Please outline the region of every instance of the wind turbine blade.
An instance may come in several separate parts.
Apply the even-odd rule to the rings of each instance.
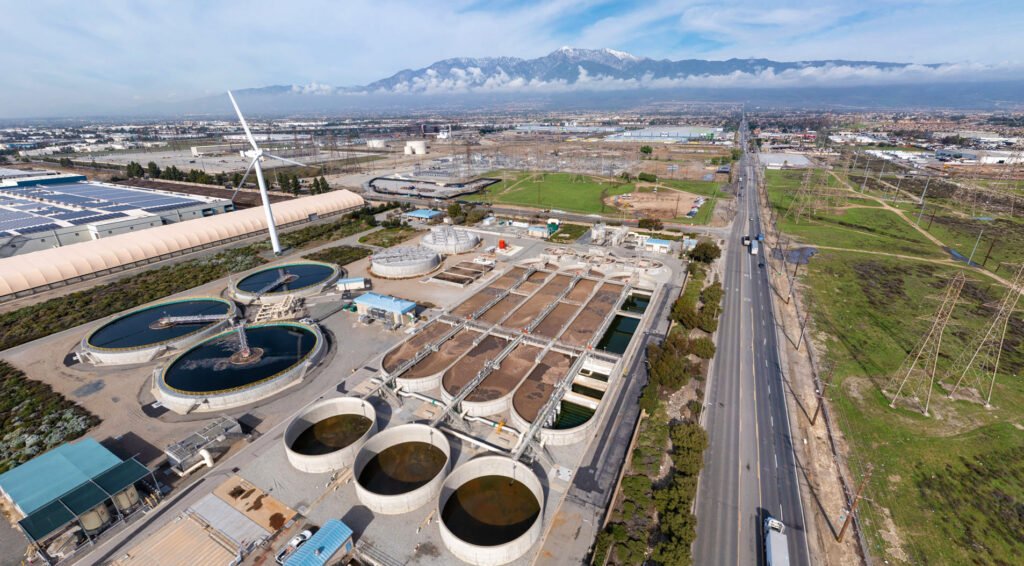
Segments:
[[[288,159],[264,152],[263,155],[266,157],[274,159],[297,166],[306,167],[306,165],[302,163],[292,160]]]
[[[245,119],[240,110],[231,92],[228,90],[228,96],[241,123],[248,140],[254,150],[259,150]]]
[[[239,191],[244,185],[247,178],[255,165],[258,158],[255,158],[250,164],[246,170],[243,176],[235,190],[230,200],[233,202],[235,197]]]

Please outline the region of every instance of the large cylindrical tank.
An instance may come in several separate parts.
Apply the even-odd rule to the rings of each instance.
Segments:
[[[140,500],[138,492],[133,484],[125,489],[113,495],[113,501],[116,507],[123,512],[126,512],[132,509]]]
[[[543,487],[535,474],[525,465],[504,456],[486,455],[474,459],[456,468],[444,482],[438,501],[439,526],[443,542],[455,556],[468,563],[481,566],[496,566],[511,562],[525,555],[541,536],[544,505]]]
[[[346,468],[352,465],[358,452],[363,445],[377,430],[375,410],[370,403],[356,397],[338,397],[317,402],[295,418],[288,426],[283,437],[284,446],[289,462],[298,470],[309,473],[326,473]],[[358,420],[369,420],[363,424]]]
[[[381,149],[386,147],[386,141],[382,139],[369,139],[366,143],[367,148]]]
[[[384,278],[397,279],[416,277],[426,274],[438,268],[441,262],[440,256],[436,251],[420,246],[400,246],[383,250],[374,254],[370,261],[370,269],[373,274]]]
[[[423,155],[427,153],[427,146],[426,141],[420,140],[413,140],[411,141],[407,141],[405,147],[405,154]]]
[[[475,234],[466,230],[456,228],[445,225],[431,228],[430,232],[423,237],[421,241],[422,246],[445,255],[449,255],[465,253],[473,249],[480,241],[479,237]]]
[[[353,468],[357,498],[364,505],[376,513],[387,514],[397,514],[409,512],[426,504],[437,496],[450,466],[450,444],[442,432],[423,424],[407,424],[388,429],[375,435],[365,443],[356,457]]]
[[[110,522],[110,515],[105,503],[100,504],[79,516],[79,520],[84,530],[90,534],[97,532]]]

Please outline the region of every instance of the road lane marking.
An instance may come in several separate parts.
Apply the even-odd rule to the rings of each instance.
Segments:
[[[777,454],[775,454],[774,457],[775,467],[778,468],[778,463]],[[780,507],[781,509],[781,506]]]

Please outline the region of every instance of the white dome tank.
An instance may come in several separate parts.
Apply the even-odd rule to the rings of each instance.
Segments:
[[[423,237],[421,241],[422,246],[446,255],[466,253],[476,247],[480,240],[477,235],[469,231],[445,225],[431,228],[430,232]]]
[[[440,265],[441,261],[439,254],[435,251],[421,246],[400,246],[376,252],[370,259],[370,269],[373,274],[381,277],[394,279],[411,278],[426,274],[434,270]]]

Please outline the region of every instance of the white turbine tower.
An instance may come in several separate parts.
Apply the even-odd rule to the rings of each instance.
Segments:
[[[228,90],[228,95],[239,119],[252,149],[241,152],[243,156],[252,160],[235,192],[243,186],[250,172],[255,168],[258,185],[267,222],[273,251],[278,256],[282,252],[272,211],[261,163],[266,157],[301,167],[304,164],[268,153],[259,148],[231,92]]]

